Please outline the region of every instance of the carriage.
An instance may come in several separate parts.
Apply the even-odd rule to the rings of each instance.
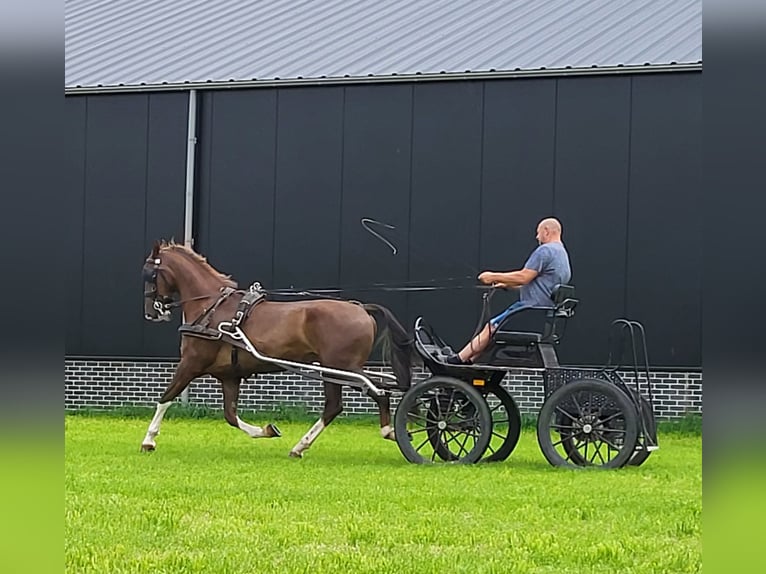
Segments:
[[[545,397],[537,418],[537,440],[544,457],[554,466],[618,468],[626,464],[641,465],[658,446],[644,328],[639,322],[623,319],[612,321],[607,362],[603,367],[595,369],[559,365],[556,348],[561,342],[567,323],[574,315],[578,301],[572,285],[560,285],[553,293],[554,307],[530,307],[513,310],[498,327],[489,346],[473,365],[453,365],[445,361],[453,352],[421,317],[415,321],[415,345],[431,376],[405,393],[396,411],[395,428],[399,448],[407,460],[413,463],[503,461],[512,453],[520,437],[522,419],[517,402],[501,384],[510,370],[521,368],[541,373]],[[509,323],[540,326],[523,331],[505,329]],[[619,373],[626,367],[630,376]],[[622,362],[626,355],[631,364]]]
[[[501,383],[512,369],[530,369],[542,375],[545,397],[537,418],[537,439],[544,457],[554,466],[615,468],[642,464],[658,445],[644,327],[634,320],[618,319],[612,323],[607,361],[600,369],[560,366],[556,350],[578,304],[572,285],[561,285],[554,291],[552,307],[523,307],[512,311],[494,331],[489,347],[472,365],[454,365],[445,361],[453,352],[421,316],[416,320],[412,337],[386,308],[378,305],[328,300],[293,302],[269,301],[269,293],[256,283],[244,290],[211,267],[205,259],[184,246],[157,243],[143,268],[146,320],[167,321],[173,308],[180,306],[191,321],[180,326],[182,335],[181,360],[170,384],[161,397],[141,449],[153,451],[163,415],[175,397],[196,377],[208,373],[222,382],[225,420],[254,438],[282,436],[274,424],[259,427],[243,422],[236,412],[240,381],[253,374],[288,370],[323,382],[326,403],[322,416],[289,453],[299,458],[342,410],[341,386],[351,386],[366,392],[379,406],[382,437],[396,442],[405,459],[412,463],[468,464],[506,460],[521,438],[522,418],[517,403]],[[392,357],[393,374],[366,369],[374,339],[386,334]],[[410,359],[414,349],[431,376],[413,385]],[[390,397],[400,398],[391,422]],[[523,330],[505,330],[510,323],[515,327],[533,325]]]

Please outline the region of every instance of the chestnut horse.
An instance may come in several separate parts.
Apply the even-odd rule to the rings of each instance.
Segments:
[[[361,373],[377,340],[382,340],[389,355],[398,388],[407,389],[411,383],[412,339],[390,311],[382,306],[327,299],[296,301],[270,301],[264,298],[242,315],[239,325],[259,354],[300,363],[316,363],[329,368]],[[185,321],[193,325],[201,319],[210,326],[206,333],[216,333],[217,326],[232,319],[242,307],[241,302],[247,291],[236,290],[236,283],[213,268],[206,259],[183,245],[156,241],[143,267],[145,307],[145,319],[153,321],[170,321],[170,308],[182,306]],[[196,378],[206,374],[218,379],[222,386],[224,416],[227,422],[253,438],[281,436],[273,423],[262,427],[247,424],[236,413],[241,380],[256,374],[283,371],[282,367],[258,359],[251,353],[238,350],[228,337],[204,338],[184,331],[180,348],[180,360],[172,380],[160,398],[142,445],[142,451],[154,450],[164,414],[175,398]],[[324,380],[324,408],[321,417],[290,451],[290,456],[301,457],[321,433],[342,411],[342,386]],[[394,440],[389,398],[367,391],[379,407],[382,438]],[[176,293],[181,299],[177,302],[172,301]],[[378,322],[383,327],[378,334]]]

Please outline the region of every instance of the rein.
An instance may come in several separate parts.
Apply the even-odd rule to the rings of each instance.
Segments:
[[[164,309],[168,310],[179,307],[183,304],[187,302],[206,299],[212,298],[215,295],[211,294],[209,295],[202,295],[194,297],[181,300],[175,300],[171,302],[162,304]]]
[[[323,296],[329,294],[338,294],[346,292],[374,292],[378,291],[391,292],[407,292],[430,291],[462,289],[475,289],[484,290],[491,289],[491,286],[483,285],[467,285],[463,284],[453,285],[445,285],[444,283],[459,281],[473,278],[470,276],[465,277],[438,279],[424,282],[378,283],[369,285],[355,286],[328,287],[299,289],[293,288],[283,288],[264,290],[267,294],[288,296],[292,295],[299,296]]]

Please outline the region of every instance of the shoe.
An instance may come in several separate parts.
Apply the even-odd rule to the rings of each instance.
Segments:
[[[445,362],[448,364],[455,365],[465,365],[470,363],[462,360],[458,354],[455,354],[448,357],[447,358]]]

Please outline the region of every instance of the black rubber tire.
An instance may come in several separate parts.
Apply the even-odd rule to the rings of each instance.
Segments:
[[[597,379],[585,378],[570,382],[556,390],[544,403],[539,414],[537,426],[537,440],[543,454],[551,465],[572,468],[592,467],[599,468],[621,468],[633,456],[638,437],[638,414],[630,398],[613,383]],[[598,404],[607,400],[614,409],[606,415]],[[574,441],[584,438],[580,443],[585,445],[584,457],[576,447]],[[589,444],[594,444],[594,455],[589,459],[587,450]],[[562,438],[554,443],[551,437],[553,433]],[[562,417],[568,418],[569,425],[561,425]],[[606,444],[606,460],[600,451]],[[566,457],[556,449],[559,444]],[[602,464],[596,464],[597,453]],[[579,456],[572,457],[572,448]],[[615,457],[610,457],[611,451],[616,451]],[[571,442],[567,447],[568,438]]]
[[[480,462],[497,462],[506,460],[517,446],[520,437],[522,423],[520,411],[515,401],[508,391],[499,385],[490,385],[480,391],[484,396],[493,395],[499,400],[497,407],[490,407],[490,413],[493,418],[492,436],[490,438],[490,443]],[[496,426],[499,422],[508,425],[506,433],[496,430]],[[495,449],[493,443],[497,440],[501,440],[500,446]],[[499,412],[502,418],[498,419],[494,416]]]
[[[479,462],[491,439],[492,419],[486,400],[478,391],[466,382],[448,376],[433,376],[428,379],[411,387],[403,396],[396,409],[394,424],[396,442],[405,459],[414,464],[470,464]],[[452,452],[450,445],[460,445],[457,435],[465,435],[459,453]]]
[[[642,411],[641,415],[644,420],[647,432],[652,436],[656,437],[656,420],[652,409],[647,399],[642,396],[641,395],[640,400]],[[637,445],[637,449],[632,457],[627,464],[631,466],[639,466],[644,463],[651,454],[652,451],[638,448],[641,441],[638,441]],[[639,430],[640,434],[643,434],[643,430],[639,424]]]

